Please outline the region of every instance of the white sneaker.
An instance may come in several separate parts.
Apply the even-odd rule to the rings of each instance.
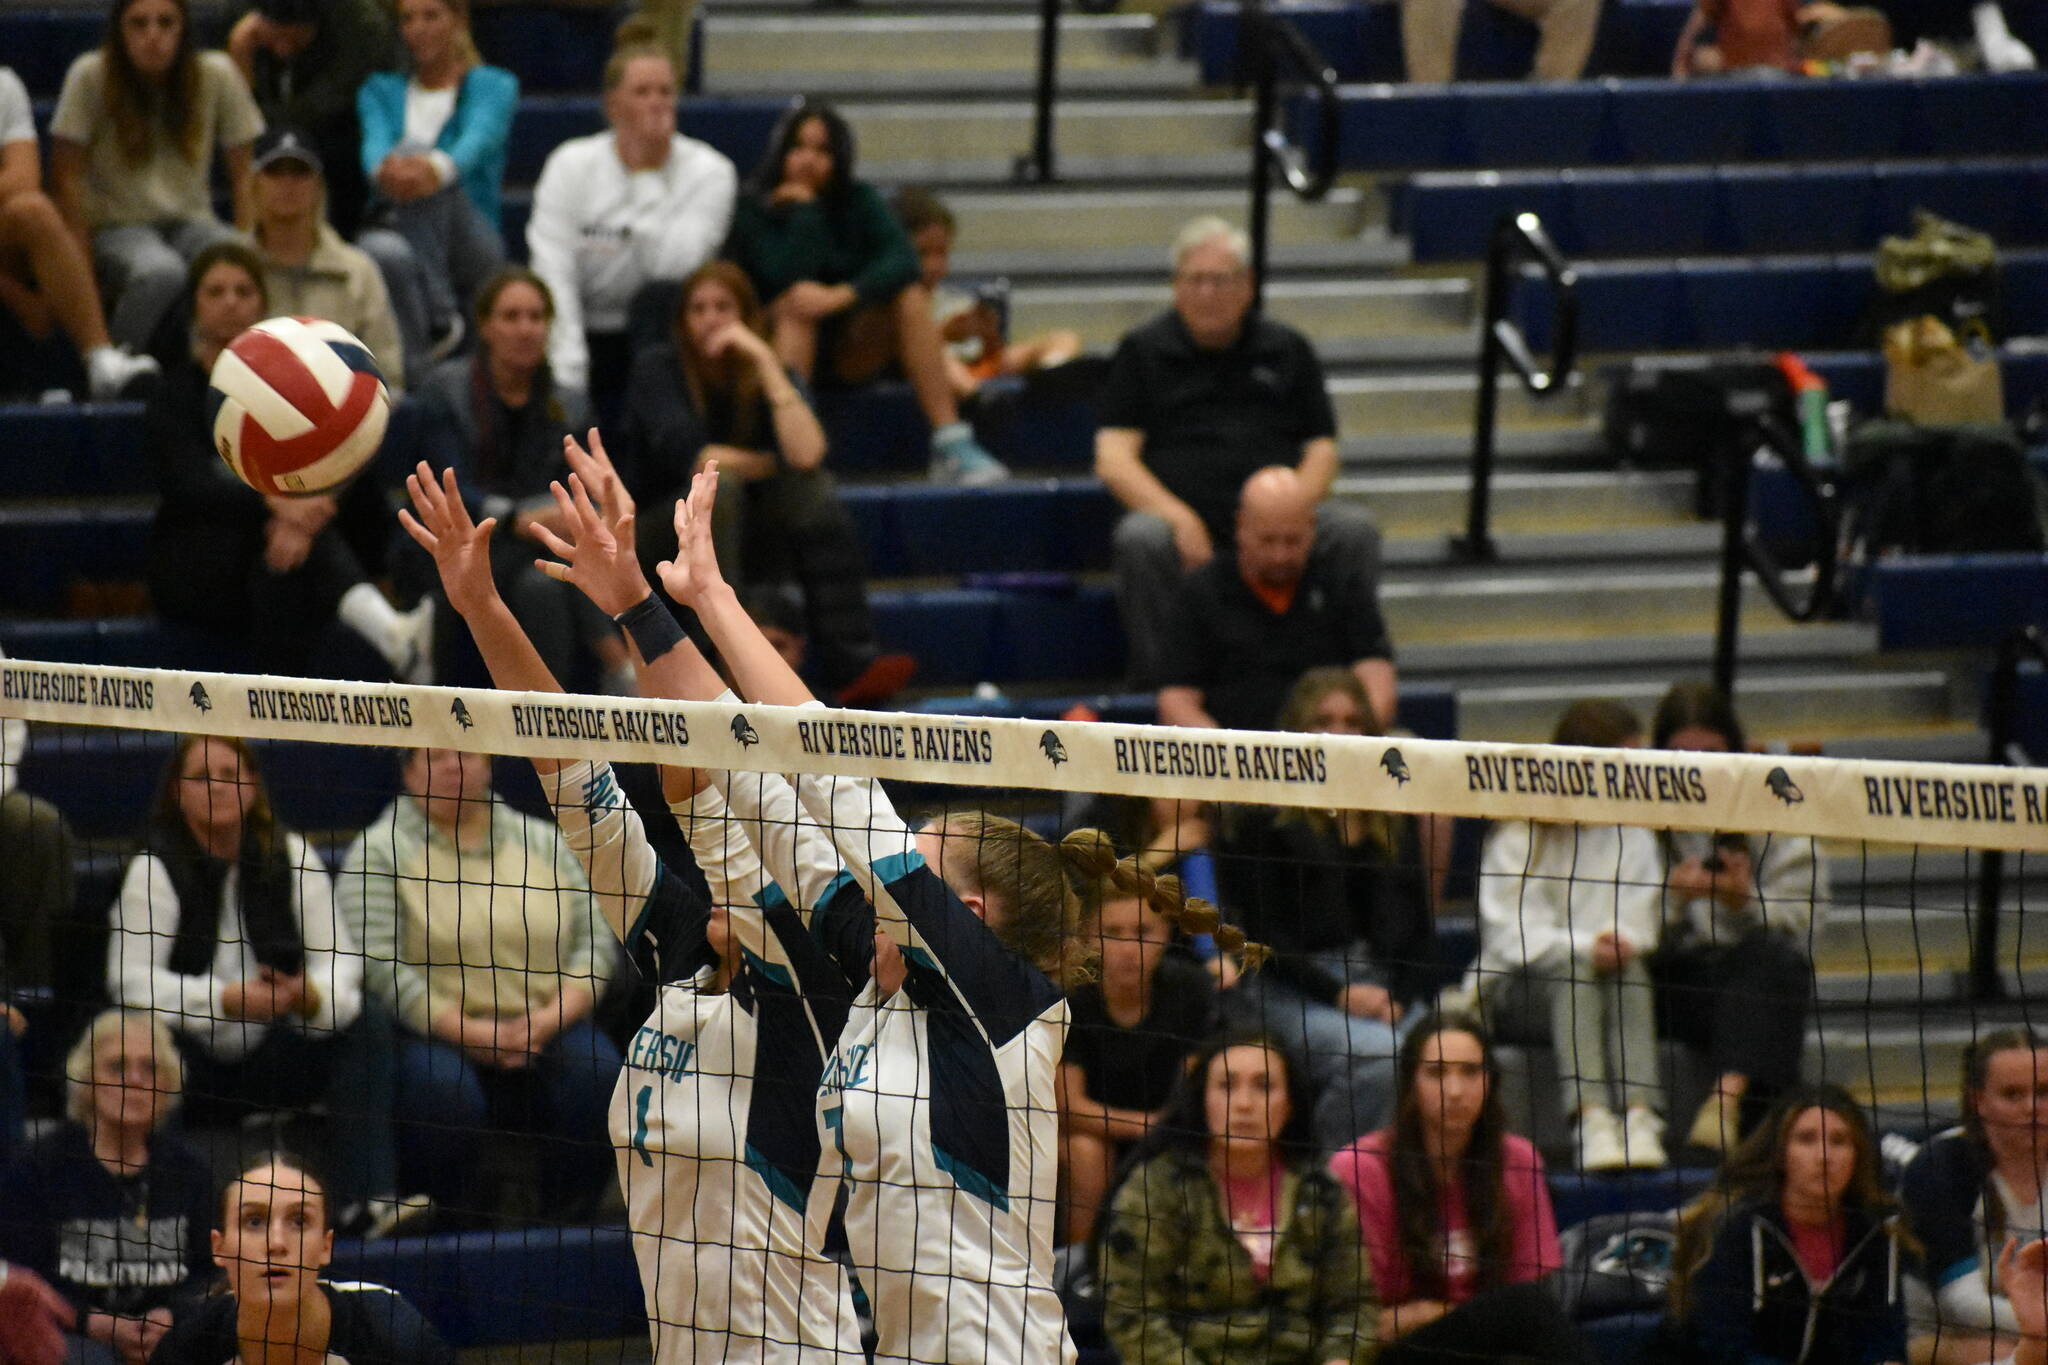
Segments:
[[[432,684],[434,665],[433,632],[435,609],[434,597],[427,595],[413,609],[398,616],[404,627],[402,639],[403,657],[395,662],[394,670],[399,681],[417,685]]]
[[[1589,1105],[1580,1111],[1577,1126],[1577,1143],[1580,1169],[1587,1171],[1614,1171],[1627,1168],[1629,1163],[1625,1132],[1621,1121],[1607,1106]]]
[[[1631,1169],[1645,1170],[1665,1168],[1670,1162],[1662,1141],[1665,1124],[1663,1119],[1647,1106],[1637,1105],[1628,1109],[1622,1136],[1626,1154],[1626,1166]]]
[[[91,398],[96,401],[110,401],[121,397],[128,385],[139,379],[160,373],[158,362],[151,357],[133,355],[110,345],[95,348],[85,357]]]

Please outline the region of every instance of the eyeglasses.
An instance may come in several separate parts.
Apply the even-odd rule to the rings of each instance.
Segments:
[[[1186,271],[1175,274],[1174,281],[1176,285],[1197,289],[1214,289],[1219,290],[1238,286],[1248,278],[1249,271],[1240,269],[1232,271]]]

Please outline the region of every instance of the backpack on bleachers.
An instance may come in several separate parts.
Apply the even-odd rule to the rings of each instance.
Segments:
[[[1550,1281],[1567,1316],[1581,1322],[1623,1314],[1660,1311],[1665,1305],[1676,1247],[1676,1211],[1632,1210],[1595,1216],[1564,1230],[1560,1235],[1562,1267]]]
[[[2038,552],[2044,548],[2044,490],[2017,435],[2007,425],[1922,426],[1912,422],[1880,420],[1866,423],[1851,434],[1843,454],[1844,513],[1840,530],[1847,560],[1864,564],[1891,554],[1942,554]]]

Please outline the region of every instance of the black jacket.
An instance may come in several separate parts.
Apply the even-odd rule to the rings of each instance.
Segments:
[[[348,1365],[454,1365],[454,1353],[419,1312],[394,1290],[373,1283],[321,1283],[319,1287],[330,1301],[332,1316],[327,1352],[329,1362],[341,1361]],[[229,1292],[207,1298],[178,1319],[151,1355],[151,1365],[230,1365],[238,1359],[237,1299]]]

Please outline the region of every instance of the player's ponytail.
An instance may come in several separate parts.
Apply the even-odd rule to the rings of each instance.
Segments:
[[[993,930],[1006,948],[1043,969],[1064,991],[1092,979],[1097,958],[1083,929],[1084,910],[1061,853],[1041,836],[1014,821],[982,811],[953,813],[933,823],[941,838],[971,843],[972,857],[959,857],[950,842],[945,855],[944,876],[957,892],[976,892],[1000,907],[1002,913],[992,919]]]
[[[1267,959],[1266,945],[1246,942],[1241,930],[1221,922],[1217,908],[1207,900],[1189,895],[1179,876],[1156,874],[1135,857],[1116,858],[1110,838],[1099,830],[1085,829],[1072,832],[1061,843],[1061,852],[1089,886],[1096,889],[1095,902],[1117,896],[1140,900],[1182,934],[1211,934],[1220,948],[1244,954],[1247,965],[1255,966]]]

